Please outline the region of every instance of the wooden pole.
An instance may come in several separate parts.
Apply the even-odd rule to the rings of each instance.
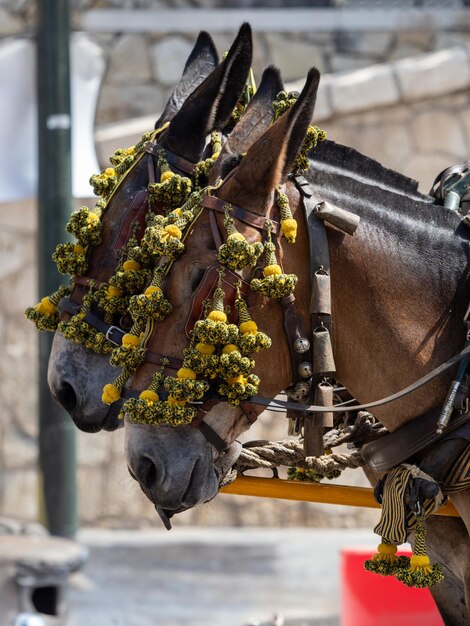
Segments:
[[[221,489],[221,493],[301,501],[371,508],[380,508],[373,495],[373,490],[369,488],[356,487],[333,484],[325,484],[307,483],[270,478],[240,476],[231,484]],[[445,506],[438,509],[434,514],[459,517],[459,514],[452,503],[448,502]]]

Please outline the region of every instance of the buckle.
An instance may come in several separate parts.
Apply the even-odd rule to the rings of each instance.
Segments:
[[[124,336],[125,332],[120,328],[116,326],[112,325],[110,325],[105,334],[106,339],[117,346],[120,346],[122,343],[122,337]],[[114,334],[112,333],[117,333],[118,337],[114,339],[112,335]]]

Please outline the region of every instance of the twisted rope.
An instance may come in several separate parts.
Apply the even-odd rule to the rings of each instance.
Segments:
[[[223,479],[221,486],[228,485],[236,479],[238,473],[251,469],[271,469],[281,466],[295,467],[314,470],[319,475],[326,476],[336,471],[342,471],[347,468],[355,469],[363,466],[365,462],[359,451],[348,453],[334,453],[316,457],[305,457],[302,440],[288,439],[274,442],[261,440],[249,442],[245,444],[235,465]],[[363,411],[358,413],[354,423],[329,430],[323,438],[325,448],[330,449],[345,443],[353,443],[358,446],[373,438],[377,438],[387,433],[386,429],[368,412]]]

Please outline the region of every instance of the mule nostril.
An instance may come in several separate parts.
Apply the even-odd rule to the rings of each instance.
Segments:
[[[139,462],[136,473],[137,475],[137,479],[144,488],[150,491],[154,486],[157,480],[157,469],[155,464],[150,458],[146,457],[142,457]]]
[[[54,390],[54,396],[64,409],[69,413],[73,412],[77,405],[78,400],[74,389],[68,382],[63,382],[60,387]]]

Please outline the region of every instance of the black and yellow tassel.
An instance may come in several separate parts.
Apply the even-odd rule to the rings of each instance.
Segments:
[[[263,270],[264,277],[261,280],[256,278],[251,281],[250,286],[253,290],[261,293],[270,298],[281,299],[291,294],[294,290],[298,280],[296,274],[284,274],[281,267],[277,262],[275,254],[275,246],[271,240],[271,232],[272,226],[269,221],[267,224],[268,233],[268,237],[264,247],[265,257],[265,266]]]
[[[212,309],[204,320],[197,321],[194,328],[195,335],[200,342],[215,345],[225,345],[231,343],[237,344],[238,334],[238,329],[236,325],[228,323],[223,304],[225,294],[221,286],[221,281],[219,278],[219,284],[214,293],[212,305]]]
[[[163,403],[159,396],[159,390],[164,378],[164,368],[168,361],[164,360],[162,369],[155,372],[153,376],[148,388],[141,392],[138,398],[131,398],[125,402],[120,413],[120,417],[127,416],[132,422],[150,425],[157,425],[162,423],[162,411]]]
[[[235,306],[238,312],[239,318],[239,336],[237,344],[242,354],[248,356],[263,349],[268,349],[271,345],[271,339],[264,333],[259,331],[256,323],[251,319],[246,302],[241,297],[239,287],[237,287],[237,298],[235,302]]]
[[[110,196],[117,184],[118,178],[115,169],[110,167],[103,170],[100,174],[92,175],[89,181],[95,195],[100,196],[106,199]]]
[[[126,294],[133,294],[141,292],[145,285],[149,282],[151,275],[150,270],[143,268],[139,262],[132,259],[128,259],[122,263],[122,266],[117,270],[115,275],[109,279],[109,285],[118,288],[121,293]]]
[[[239,406],[240,402],[247,399],[253,395],[257,394],[259,386],[260,380],[258,376],[254,374],[250,374],[247,376],[240,374],[238,376],[228,379],[219,386],[218,390],[221,395],[226,396],[229,404],[233,406]]]
[[[179,207],[187,200],[192,191],[192,181],[188,178],[174,173],[170,168],[165,156],[165,151],[161,150],[159,154],[157,165],[160,171],[160,183],[151,183],[147,186],[151,202],[161,202],[167,212]]]
[[[43,331],[54,331],[57,329],[59,322],[59,318],[58,305],[61,299],[70,295],[71,293],[71,288],[62,286],[59,289],[49,296],[43,297],[39,303],[33,307],[28,307],[25,312],[26,317],[35,324],[38,330]]]
[[[297,235],[297,221],[293,218],[289,202],[288,196],[282,192],[280,185],[275,190],[275,194],[276,202],[279,208],[281,216],[281,231],[282,233],[289,243],[294,243]]]
[[[67,274],[79,276],[86,273],[88,265],[85,255],[86,251],[84,247],[78,243],[67,242],[67,243],[57,244],[55,251],[52,256],[53,261],[56,263],[58,271],[63,274]]]
[[[397,546],[383,538],[377,548],[377,552],[370,559],[365,561],[364,564],[365,569],[371,572],[385,576],[396,575],[399,570],[409,567],[410,558],[406,556],[396,556]]]
[[[135,323],[136,321],[152,319],[156,321],[161,321],[170,314],[173,309],[171,304],[164,296],[162,286],[165,271],[161,268],[157,268],[154,272],[152,280],[150,284],[145,290],[143,294],[135,295],[130,298],[128,311]]]
[[[219,358],[216,352],[216,346],[209,343],[198,342],[194,345],[193,341],[189,347],[184,350],[184,359],[188,366],[197,373],[209,379],[216,378]]]
[[[230,205],[227,205],[225,212],[224,224],[227,231],[227,241],[220,246],[218,253],[218,259],[221,264],[233,270],[240,270],[246,267],[254,267],[257,260],[263,251],[263,245],[259,242],[251,244],[246,240],[245,236],[238,231],[236,227],[233,219],[230,215]]]
[[[69,221],[66,226],[66,231],[75,236],[81,246],[85,247],[89,245],[98,245],[101,240],[101,230],[100,213],[99,209],[91,212],[87,207],[83,206],[77,211],[73,212]]]
[[[421,588],[434,586],[436,584],[443,581],[444,577],[442,565],[438,563],[431,564],[429,556],[427,554],[425,537],[426,533],[424,516],[416,516],[415,541],[413,548],[413,554],[409,562],[409,567],[405,569],[401,569],[395,573],[397,579],[410,587]]]

